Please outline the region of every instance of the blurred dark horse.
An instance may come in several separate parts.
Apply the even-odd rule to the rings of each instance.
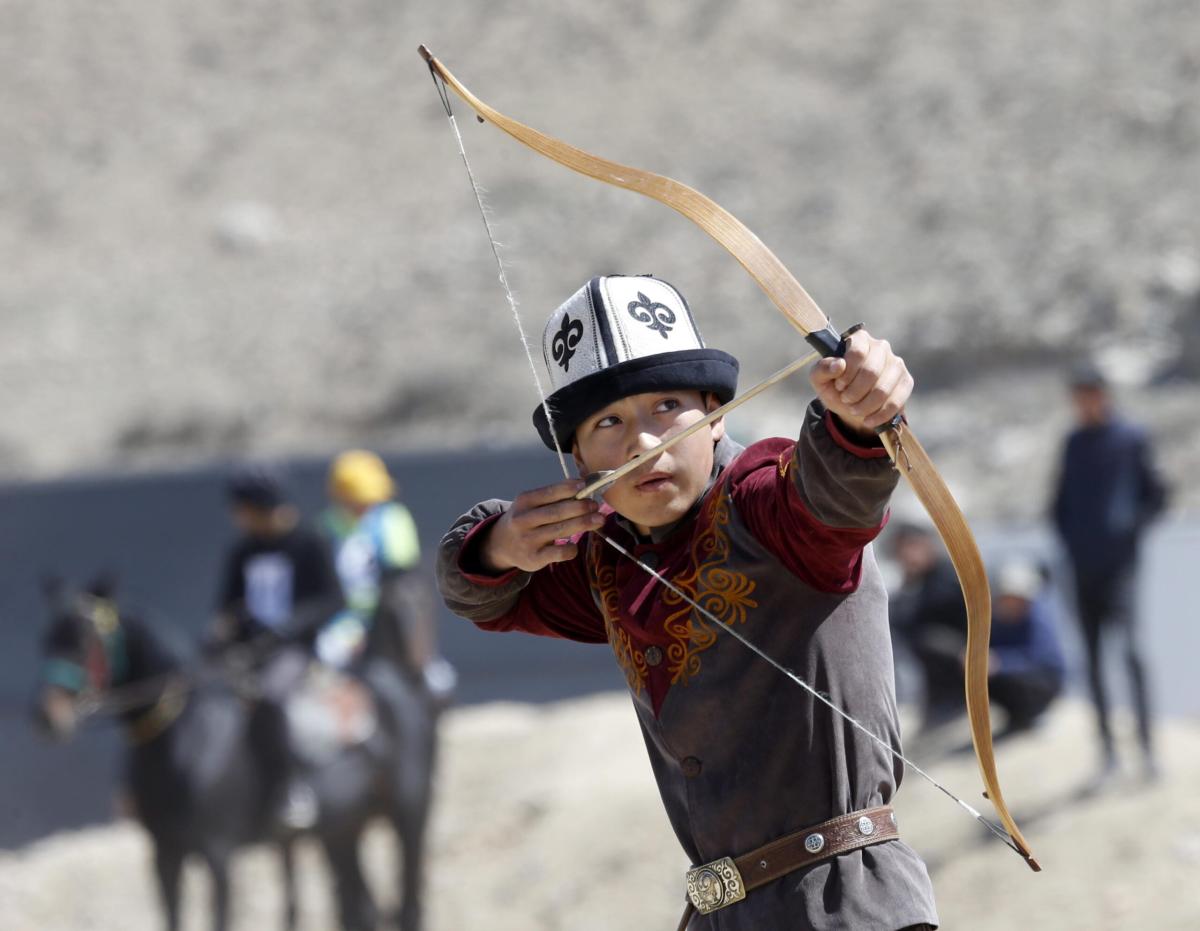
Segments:
[[[286,904],[285,929],[294,929],[297,917],[292,847],[296,835],[273,822],[270,800],[278,790],[264,774],[251,747],[257,738],[254,702],[243,698],[224,669],[210,665],[184,665],[141,621],[121,615],[105,584],[75,594],[57,586],[51,594],[52,614],[44,642],[44,664],[35,707],[35,718],[54,735],[66,738],[87,714],[104,711],[119,717],[127,740],[126,787],[139,819],[153,840],[155,869],[168,931],[180,928],[180,877],[185,857],[196,854],[208,865],[213,877],[213,929],[224,931],[229,927],[229,857],[238,846],[260,840],[279,844]],[[374,700],[378,725],[369,740],[342,748],[305,768],[306,779],[316,794],[319,814],[312,832],[323,845],[333,876],[343,931],[375,931],[380,917],[364,879],[358,848],[363,830],[375,816],[390,820],[400,840],[400,907],[393,921],[403,931],[420,931],[424,838],[431,795],[437,713],[426,693],[401,672],[389,654],[396,639],[383,631],[360,678]]]

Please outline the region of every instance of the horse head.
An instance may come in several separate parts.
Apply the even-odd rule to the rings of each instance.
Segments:
[[[51,736],[63,740],[72,735],[92,703],[121,680],[126,662],[124,632],[114,596],[115,586],[110,576],[102,576],[82,590],[73,590],[60,579],[48,579],[43,587],[49,608],[49,618],[42,643],[42,666],[37,683],[33,714],[36,724]]]

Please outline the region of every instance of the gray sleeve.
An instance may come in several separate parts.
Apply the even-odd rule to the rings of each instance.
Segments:
[[[858,453],[849,450],[831,434],[826,418],[826,410],[820,402],[814,400],[809,406],[796,444],[794,481],[804,506],[821,523],[834,528],[875,528],[883,521],[891,495],[900,477],[881,445],[863,445]],[[846,435],[842,441],[857,443]]]
[[[436,567],[438,587],[445,604],[453,613],[472,621],[488,621],[505,614],[516,602],[531,578],[531,574],[515,570],[499,577],[490,585],[477,580],[485,574],[481,566],[474,574],[464,570],[464,566],[470,567],[472,555],[467,537],[481,523],[504,512],[511,503],[497,499],[491,499],[480,503],[458,518],[439,543]]]

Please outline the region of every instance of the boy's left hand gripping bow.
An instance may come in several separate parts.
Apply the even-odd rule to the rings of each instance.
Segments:
[[[693,221],[735,257],[794,327],[826,355],[835,353],[842,339],[818,306],[777,257],[741,221],[700,192],[669,178],[604,159],[547,135],[506,116],[479,100],[423,45],[418,49],[434,74],[473,108],[481,121],[490,122],[526,146],[581,174],[653,198]],[[987,575],[976,543],[957,503],[919,442],[903,423],[898,422],[881,435],[890,456],[928,512],[947,549],[959,579],[968,611],[968,634],[965,668],[966,703],[975,750],[987,796],[1009,836],[1010,844],[1035,872],[1041,869],[1006,806],[998,780],[992,742],[987,683],[991,601]]]

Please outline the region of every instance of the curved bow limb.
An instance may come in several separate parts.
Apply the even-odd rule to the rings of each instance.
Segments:
[[[830,322],[793,275],[764,243],[738,219],[703,194],[673,179],[595,156],[508,117],[484,103],[459,82],[424,45],[418,50],[439,78],[449,86],[485,121],[490,122],[521,143],[560,164],[594,179],[641,194],[672,208],[698,225],[736,258],[792,324],[805,335],[826,328]]]
[[[740,263],[794,327],[806,336],[831,328],[828,318],[773,252],[736,217],[701,193],[673,179],[598,157],[503,115],[470,92],[424,45],[418,49],[433,73],[463,99],[483,121],[490,122],[527,147],[583,175],[649,197],[679,212],[704,230]],[[962,513],[927,454],[906,426],[901,425],[882,434],[888,453],[927,510],[948,551],[962,587],[968,611],[968,638],[965,668],[966,700],[975,751],[987,795],[1009,836],[1010,844],[1036,872],[1040,868],[1005,804],[996,771],[991,732],[987,682],[987,664],[991,618],[991,599],[986,572],[977,546]]]
[[[991,595],[986,571],[976,542],[956,501],[917,438],[903,425],[880,434],[889,455],[929,514],[946,548],[959,580],[967,611],[968,633],[964,668],[966,702],[972,737],[986,796],[992,803],[1015,849],[1035,872],[1042,870],[1008,810],[1001,791],[992,742],[988,687],[988,660],[991,624]]]

